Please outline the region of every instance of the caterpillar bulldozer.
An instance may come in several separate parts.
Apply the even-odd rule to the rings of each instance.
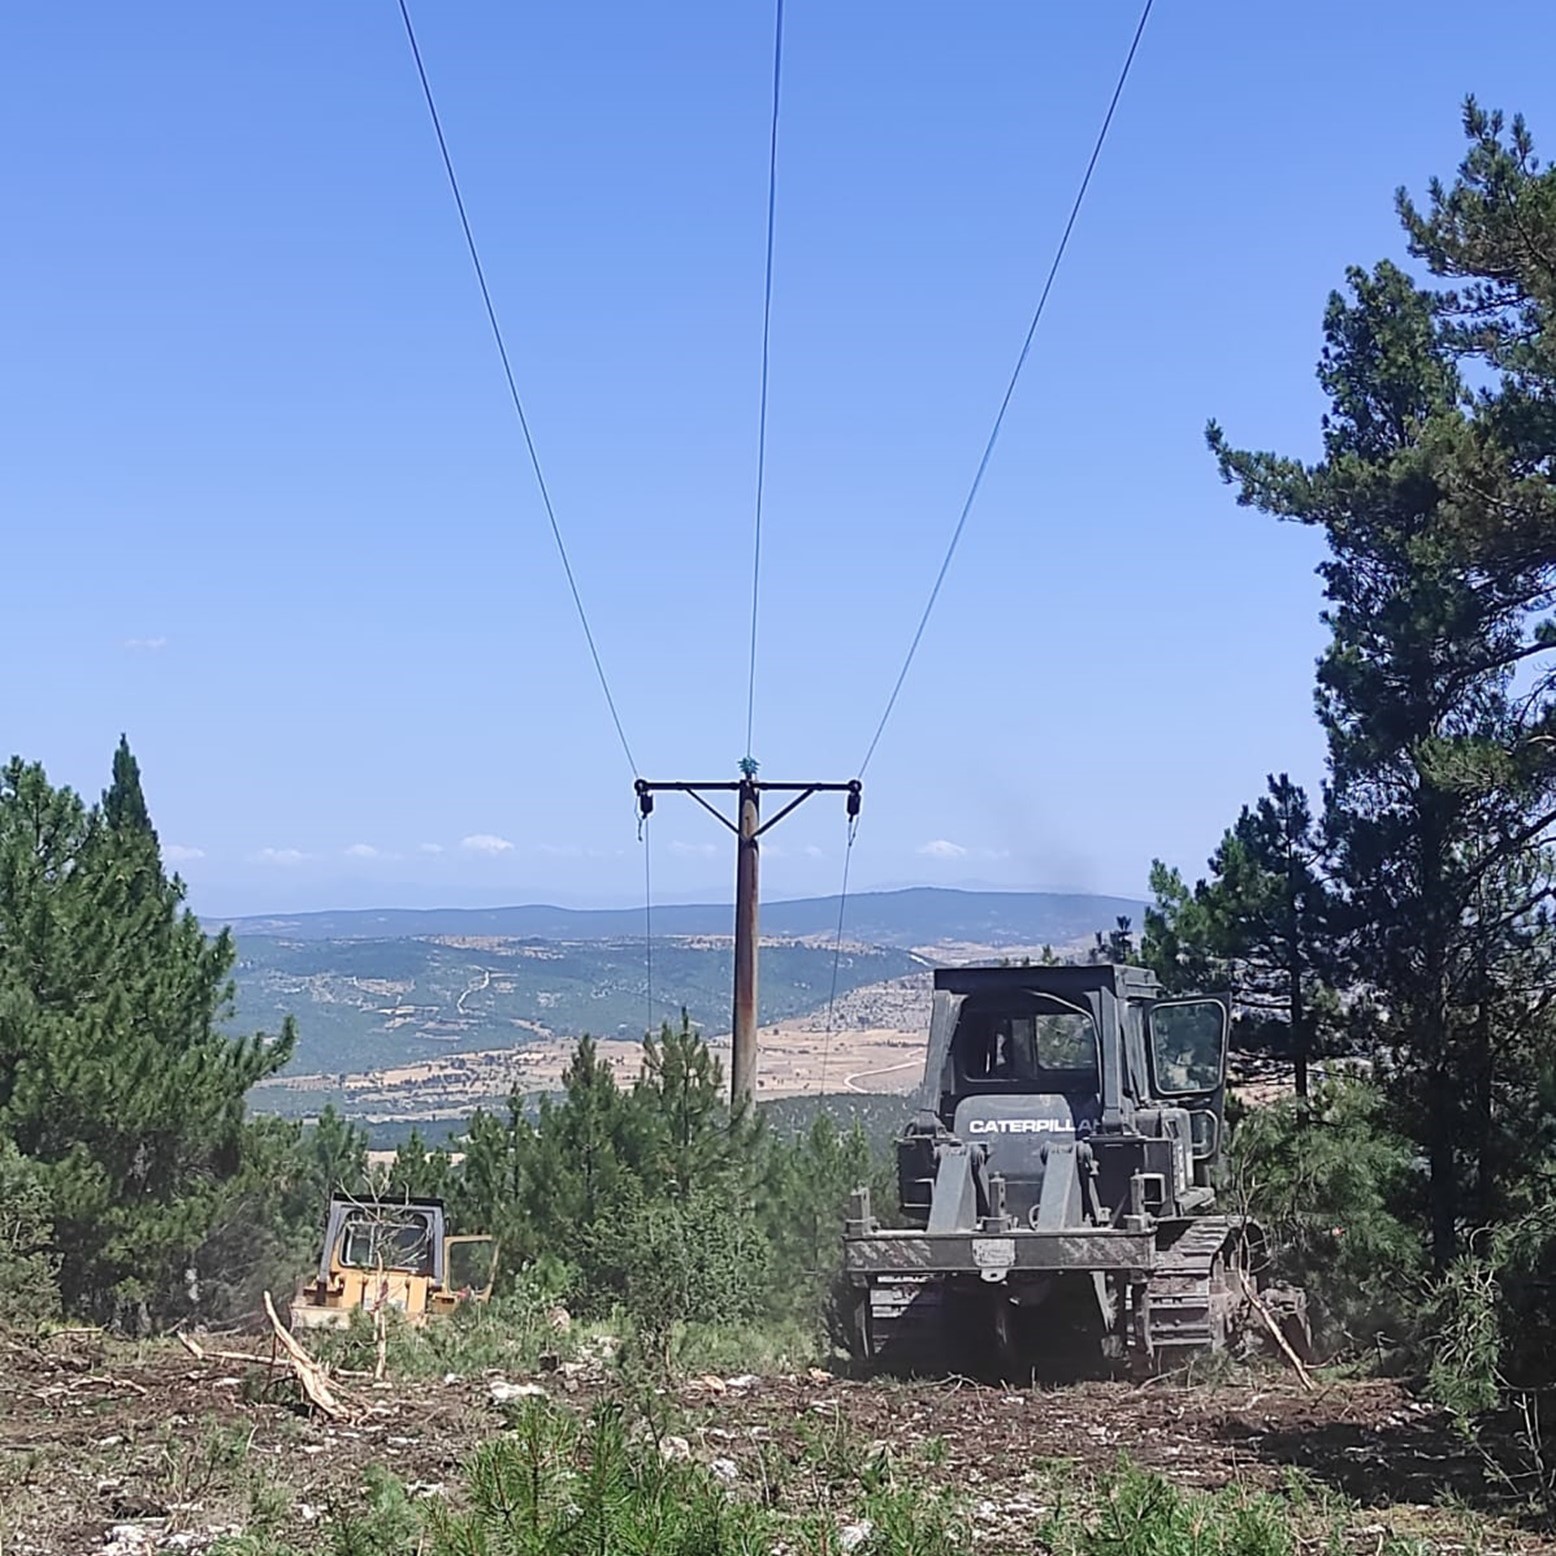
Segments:
[[[936,971],[926,1064],[915,1116],[897,1141],[898,1225],[881,1225],[865,1187],[852,1194],[843,1237],[852,1349],[858,1361],[937,1371],[965,1361],[1004,1370],[1109,1358],[1156,1370],[1232,1346],[1255,1325],[1301,1346],[1306,1324],[1299,1293],[1260,1296],[1267,1259],[1263,1235],[1249,1218],[1217,1211],[1214,1179],[1222,1145],[1229,1006],[1218,996],[1163,997],[1152,972],[1124,965],[953,967]]]
[[[418,1327],[430,1317],[449,1314],[465,1302],[485,1303],[491,1297],[497,1246],[490,1236],[447,1236],[443,1201],[430,1197],[380,1202],[336,1194],[330,1199],[319,1266],[314,1279],[300,1286],[289,1311],[293,1328],[347,1327],[355,1310],[371,1316],[391,1309]]]

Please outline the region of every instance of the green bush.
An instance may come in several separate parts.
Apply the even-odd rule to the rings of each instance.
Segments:
[[[1391,1126],[1384,1097],[1374,1085],[1358,1079],[1340,1078],[1320,1084],[1307,1105],[1295,1099],[1247,1111],[1232,1136],[1228,1164],[1233,1200],[1259,1221],[1275,1245],[1276,1274],[1306,1289],[1317,1343],[1327,1354],[1346,1349],[1388,1349],[1409,1339],[1416,1327],[1426,1259],[1421,1237],[1407,1218],[1414,1173],[1412,1148]]]
[[[772,1285],[769,1247],[750,1208],[727,1194],[713,1189],[695,1192],[684,1200],[638,1200],[618,1216],[595,1227],[590,1235],[591,1264],[614,1272],[622,1307],[639,1337],[667,1368],[671,1363],[674,1338],[687,1323],[733,1326],[747,1323],[761,1312]]]
[[[38,1170],[8,1141],[0,1139],[0,1328],[35,1327],[59,1316],[60,1296],[57,1280],[58,1262],[51,1249],[53,1234],[49,1218],[47,1189]]]

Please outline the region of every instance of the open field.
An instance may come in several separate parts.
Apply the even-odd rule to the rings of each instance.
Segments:
[[[690,1380],[655,1398],[653,1430],[662,1447],[715,1474],[732,1497],[777,1498],[781,1510],[815,1514],[836,1533],[860,1516],[866,1474],[946,1504],[956,1548],[1008,1554],[1052,1550],[1038,1535],[1056,1511],[1081,1509],[1123,1455],[1185,1490],[1274,1494],[1300,1551],[1534,1551],[1552,1548],[1535,1532],[1511,1522],[1476,1460],[1433,1410],[1396,1382],[1327,1381],[1309,1395],[1286,1373],[1256,1372],[1213,1386],[1086,1384],[1059,1389],[995,1389],[964,1383],[847,1382],[816,1373]],[[465,1505],[469,1456],[512,1426],[511,1408],[493,1404],[493,1369],[435,1370],[348,1383],[357,1412],[334,1425],[306,1412],[289,1387],[242,1363],[200,1363],[171,1341],[133,1346],[79,1333],[32,1342],[0,1340],[0,1547],[10,1556],[146,1556],[153,1551],[199,1551],[241,1531],[260,1542],[243,1549],[414,1551],[418,1545],[337,1544],[342,1521],[368,1509],[363,1477],[395,1476],[408,1508]],[[623,1398],[629,1422],[638,1408],[605,1366],[570,1364],[537,1380],[557,1409],[573,1416],[611,1394]],[[849,1549],[833,1540],[793,1550]]]

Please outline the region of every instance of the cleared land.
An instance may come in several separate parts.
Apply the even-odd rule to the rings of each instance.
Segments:
[[[1035,1553],[1045,1517],[1084,1500],[1124,1454],[1184,1489],[1242,1488],[1281,1495],[1300,1549],[1375,1553],[1408,1536],[1427,1552],[1550,1550],[1539,1533],[1514,1523],[1482,1465],[1435,1411],[1395,1382],[1330,1381],[1305,1394],[1289,1376],[1271,1371],[1210,1387],[1097,1383],[1052,1390],[842,1381],[821,1375],[691,1380],[657,1399],[657,1432],[737,1496],[777,1496],[783,1509],[818,1511],[839,1532],[858,1517],[862,1470],[871,1465],[899,1485],[952,1499],[965,1550]],[[331,1527],[368,1509],[364,1478],[388,1470],[417,1502],[464,1506],[468,1456],[512,1423],[491,1397],[494,1374],[473,1369],[348,1383],[362,1410],[334,1425],[308,1414],[291,1388],[242,1363],[200,1364],[171,1341],[132,1346],[78,1333],[28,1343],[0,1342],[0,1546],[11,1556],[144,1556],[151,1551],[198,1551],[239,1532],[301,1550],[328,1549]],[[560,1410],[582,1413],[617,1387],[604,1367],[582,1366],[536,1379]]]

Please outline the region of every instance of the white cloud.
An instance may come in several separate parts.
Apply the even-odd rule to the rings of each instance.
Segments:
[[[816,845],[812,844],[806,846],[804,850],[806,857],[813,859],[820,859],[826,857],[824,850]]]
[[[433,842],[425,842],[419,845],[418,851],[424,854],[433,855],[437,855],[443,853],[444,849],[443,845]]]
[[[715,856],[718,851],[714,843],[692,843],[676,840],[670,844],[670,852],[681,856],[707,858]]]
[[[288,866],[296,864],[307,859],[309,855],[302,851],[294,848],[283,848],[265,847],[253,856],[256,861],[264,863]]]
[[[473,834],[463,838],[460,846],[467,851],[492,856],[496,856],[512,851],[515,846],[512,842],[500,836],[491,834]]]
[[[164,635],[144,638],[135,637],[124,640],[122,647],[128,652],[159,652],[167,646],[169,641]]]
[[[969,850],[957,843],[944,839],[936,839],[921,845],[917,850],[918,855],[947,860],[964,858]]]
[[[184,863],[198,860],[205,857],[205,851],[199,848],[176,844],[169,844],[164,846],[163,853],[166,860],[173,863]]]
[[[348,846],[343,852],[349,857],[360,859],[374,859],[383,857],[380,850],[372,845],[359,842]]]

